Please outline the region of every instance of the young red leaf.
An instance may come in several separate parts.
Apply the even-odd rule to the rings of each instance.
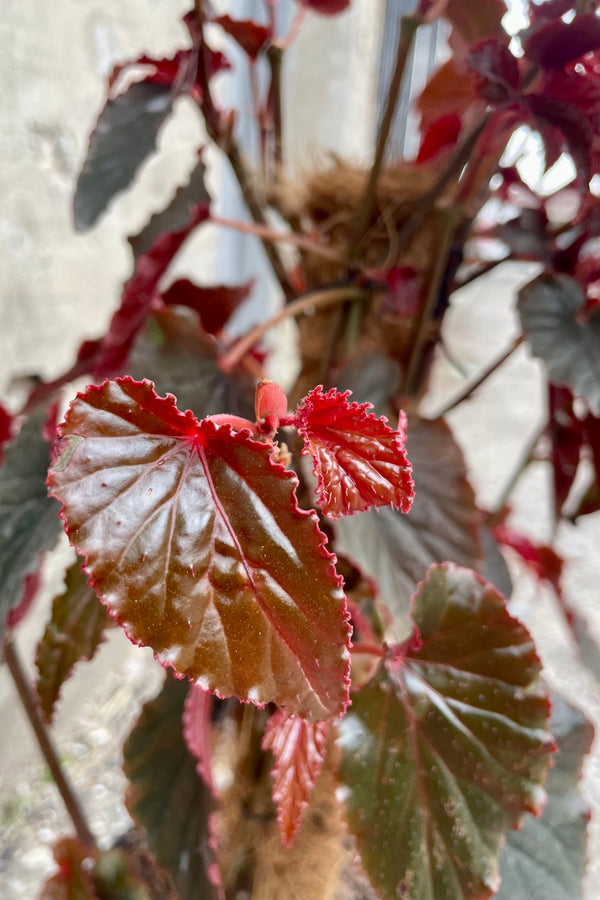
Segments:
[[[218,334],[223,328],[235,310],[252,292],[254,285],[253,279],[239,285],[217,285],[208,287],[196,285],[187,279],[179,279],[172,283],[168,289],[161,296],[166,305],[179,305],[189,307],[197,312],[204,330],[210,334]]]
[[[310,723],[299,717],[290,717],[279,711],[269,718],[262,744],[263,749],[272,751],[276,760],[271,773],[273,781],[273,798],[278,810],[277,816],[282,842],[287,847],[291,846],[301,823],[303,813],[309,801],[310,794],[321,769],[325,757],[330,721]]]
[[[37,647],[35,660],[38,673],[36,688],[41,708],[47,720],[51,720],[62,686],[78,661],[92,659],[103,640],[105,631],[114,624],[88,582],[88,577],[81,571],[81,560],[71,566],[66,575],[64,592],[53,600],[51,618]]]
[[[391,652],[373,679],[353,695],[352,705],[338,726],[342,757],[339,772],[349,828],[357,839],[361,860],[375,888],[385,897],[424,900],[485,898],[498,889],[498,857],[506,830],[517,827],[525,811],[540,813],[544,801],[543,780],[554,746],[547,728],[549,701],[537,682],[540,666],[529,632],[507,612],[504,598],[474,572],[446,563],[432,568],[413,599],[414,637]]]
[[[372,404],[347,403],[350,392],[340,393],[335,389],[325,392],[318,386],[303,399],[295,414],[295,424],[305,443],[303,454],[313,456],[314,472],[318,479],[319,503],[324,513],[332,518],[364,511],[372,507],[393,505],[408,513],[414,495],[410,464],[404,451],[405,435],[389,427],[386,417],[378,418],[370,412]]]
[[[347,9],[350,5],[351,0],[300,0],[301,4],[314,11],[324,15],[332,16],[340,13]]]
[[[215,18],[214,22],[222,27],[238,44],[242,48],[252,61],[256,60],[259,54],[271,37],[271,33],[270,29],[251,20],[239,20],[233,19],[228,15],[222,15]]]
[[[559,68],[593,50],[600,48],[600,19],[591,13],[578,15],[568,23],[559,18],[545,23],[531,32],[524,42],[523,48],[525,55],[529,61],[546,68]]]
[[[347,703],[348,627],[344,596],[315,514],[298,509],[295,496],[296,476],[272,460],[272,446],[252,439],[248,431],[233,432],[230,426],[217,426],[209,419],[198,422],[190,411],[180,413],[172,396],[158,398],[151,383],[124,378],[85,390],[71,405],[60,431],[59,456],[48,478],[51,493],[63,502],[62,514],[70,540],[84,556],[95,589],[134,641],[151,646],[160,661],[211,691],[261,704],[273,701],[296,713],[320,719],[341,713]]]
[[[206,786],[214,793],[211,763],[211,749],[210,740],[211,714],[213,702],[213,695],[198,685],[192,685],[189,690],[184,705],[183,720],[183,735],[189,751],[197,760],[196,769]]]

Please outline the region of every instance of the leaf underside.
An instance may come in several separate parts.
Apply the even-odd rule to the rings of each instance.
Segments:
[[[557,744],[557,752],[554,765],[548,775],[546,786],[548,801],[541,816],[536,819],[528,816],[519,832],[509,832],[500,856],[501,889],[497,895],[498,900],[514,900],[523,896],[531,900],[580,900],[583,896],[583,881],[586,869],[586,836],[590,813],[578,790],[584,758],[590,749],[594,734],[593,727],[583,714],[557,694],[551,696],[553,709],[550,725]]]
[[[273,701],[296,713],[321,719],[342,712],[347,701],[348,629],[344,595],[314,515],[298,509],[295,497],[296,476],[272,461],[272,447],[252,439],[248,431],[235,432],[208,419],[198,423],[191,412],[180,413],[172,397],[158,398],[151,383],[126,378],[89,388],[74,401],[60,430],[62,437],[59,458],[48,479],[51,490],[64,503],[62,513],[71,542],[84,556],[95,589],[134,641],[152,647],[159,661],[211,691],[261,704]]]
[[[519,291],[518,309],[523,327],[534,355],[542,359],[546,366],[550,380],[556,384],[569,386],[575,394],[587,400],[594,415],[600,415],[600,310],[593,311],[584,322],[577,319],[584,303],[584,296],[577,282],[568,276],[543,273]]]
[[[480,516],[473,491],[467,480],[463,455],[444,421],[431,422],[417,419],[408,419],[406,451],[413,464],[416,497],[407,516],[385,508],[356,517],[341,519],[336,525],[338,549],[352,558],[379,586],[381,599],[394,614],[396,638],[401,639],[411,630],[408,616],[411,595],[431,564],[451,560],[466,567],[477,568],[481,560],[481,550],[477,533]]]
[[[289,717],[279,711],[269,718],[262,743],[262,748],[273,752],[275,760],[271,773],[273,784],[273,799],[277,807],[277,816],[282,842],[286,846],[291,846],[301,823],[303,812],[308,804],[311,792],[324,761],[330,722],[310,723],[299,717]]]
[[[550,706],[544,693],[535,684],[540,666],[528,631],[508,615],[503,598],[476,574],[448,563],[431,569],[414,598],[413,617],[422,641],[413,640],[404,651],[404,658],[385,660],[375,677],[353,696],[352,706],[339,725],[342,760],[339,771],[349,827],[356,837],[363,865],[381,897],[411,900],[463,900],[487,897],[498,887],[498,857],[504,832],[517,824],[525,811],[540,812],[544,796],[541,784],[552,751],[552,736],[545,730]]]
[[[130,783],[126,793],[126,805],[133,819],[145,829],[149,847],[159,864],[170,873],[181,897],[187,900],[216,900],[218,893],[214,886],[214,864],[212,857],[209,819],[213,806],[211,792],[197,774],[195,762],[187,748],[182,733],[182,716],[188,685],[167,675],[163,689],[155,699],[146,704],[123,749],[124,771]]]
[[[50,721],[62,686],[69,676],[75,664],[81,660],[91,660],[104,637],[104,631],[114,624],[88,582],[88,577],[81,571],[81,560],[70,567],[66,575],[64,592],[53,600],[52,614],[36,650],[36,665],[38,672],[36,689],[41,708],[48,721]]]
[[[143,161],[155,148],[159,129],[171,111],[174,96],[172,88],[147,81],[131,84],[128,89],[113,99],[109,99],[101,113],[90,138],[88,154],[78,180],[74,201],[74,217],[76,230],[83,231],[92,227],[105,209],[112,197],[129,185]]]
[[[392,505],[407,513],[414,497],[410,465],[404,451],[404,435],[390,428],[385,418],[378,418],[372,413],[370,404],[348,403],[348,392],[343,394],[334,389],[324,393],[320,387],[310,392],[297,409],[295,418],[297,430],[305,442],[304,454],[310,454],[314,462],[314,473],[318,480],[319,504],[324,513],[332,518],[363,512],[371,508]]]
[[[4,633],[6,613],[21,601],[25,577],[36,569],[41,552],[53,548],[60,532],[59,503],[48,497],[45,482],[50,456],[50,446],[43,438],[42,429],[45,419],[45,410],[40,410],[30,416],[15,439],[4,447],[4,460],[0,472],[0,641]]]

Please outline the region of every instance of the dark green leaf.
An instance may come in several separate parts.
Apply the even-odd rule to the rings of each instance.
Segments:
[[[373,884],[385,900],[463,900],[486,897],[498,888],[498,858],[504,832],[517,825],[525,811],[539,813],[545,797],[541,786],[554,744],[546,728],[550,705],[544,692],[536,683],[540,664],[528,631],[507,613],[504,598],[473,572],[448,564],[432,568],[413,599],[413,618],[416,629],[408,643],[393,649],[373,679],[354,695],[352,705],[339,725],[342,760],[339,772],[350,831],[356,836],[362,862]]]
[[[45,482],[50,461],[50,446],[41,434],[45,419],[45,410],[40,410],[32,415],[24,424],[18,436],[4,447],[4,460],[0,473],[0,640],[4,632],[6,615],[9,610],[20,602],[23,593],[25,576],[36,570],[40,553],[53,547],[61,530],[59,515],[60,505],[48,496]]]
[[[254,380],[237,372],[227,375],[219,369],[216,345],[213,339],[204,333],[193,316],[184,311],[165,309],[156,311],[149,320],[147,328],[140,334],[129,357],[128,372],[136,379],[146,378],[153,381],[159,394],[171,393],[176,395],[180,409],[191,409],[198,419],[225,411],[254,420]]]
[[[450,561],[476,569],[481,561],[481,551],[478,539],[479,514],[472,489],[467,480],[463,456],[448,426],[442,421],[432,422],[420,419],[408,419],[406,453],[413,466],[415,500],[408,515],[385,508],[340,521],[336,525],[338,549],[352,558],[379,586],[381,599],[394,614],[398,639],[408,633],[410,627],[408,617],[410,597],[432,563]]]
[[[124,771],[130,783],[126,796],[127,807],[134,820],[146,829],[148,844],[159,864],[169,871],[183,900],[210,900],[219,896],[212,883],[209,819],[212,808],[212,795],[196,772],[196,764],[185,743],[182,730],[182,715],[189,684],[167,676],[163,689],[154,700],[146,704],[139,719],[124,746]]]
[[[48,721],[50,721],[63,684],[70,675],[75,664],[80,660],[91,660],[103,639],[105,630],[115,624],[88,583],[88,576],[82,572],[80,560],[71,566],[66,575],[64,592],[53,601],[51,618],[37,648],[35,661],[38,671],[37,692],[41,707]]]
[[[186,228],[194,211],[198,205],[203,203],[210,207],[210,197],[204,184],[205,166],[200,160],[191,173],[187,183],[179,188],[168,205],[162,210],[152,216],[146,226],[136,235],[128,239],[135,259],[149,252],[159,237],[168,232],[178,232]]]
[[[518,308],[522,324],[534,355],[542,359],[546,366],[549,378],[553,383],[568,385],[576,395],[587,399],[595,416],[600,415],[600,309],[595,309],[582,319],[584,295],[577,281],[567,276],[543,273],[519,291]]]
[[[75,226],[78,231],[84,231],[93,226],[112,198],[129,185],[143,161],[154,151],[159,129],[171,111],[174,97],[173,88],[143,80],[134,84],[116,97],[108,100],[100,115],[90,138],[88,154],[78,180],[74,201],[74,216]]]
[[[582,883],[586,867],[586,835],[590,809],[582,799],[578,789],[584,756],[589,752],[594,735],[592,726],[582,713],[558,695],[552,695],[553,711],[550,723],[558,748],[554,766],[549,773],[546,784],[548,802],[539,819],[527,818],[520,831],[509,833],[500,857],[501,888],[496,897],[500,900],[581,900],[583,893]]]

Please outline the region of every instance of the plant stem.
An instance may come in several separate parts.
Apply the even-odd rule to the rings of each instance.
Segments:
[[[260,338],[272,328],[289,318],[299,315],[309,310],[336,304],[349,300],[355,300],[367,297],[368,292],[351,285],[340,287],[331,287],[305,295],[288,304],[277,314],[256,326],[235,344],[231,350],[220,360],[220,366],[223,372],[230,372],[252,348]]]
[[[96,841],[87,823],[85,815],[61,765],[55,748],[41,714],[37,699],[23,670],[12,640],[9,636],[4,642],[4,657],[27,716],[34,732],[41,752],[50,771],[74,826],[79,840],[90,849],[97,849]]]
[[[353,643],[351,647],[351,654],[358,654],[373,655],[382,658],[386,656],[386,649],[382,646],[375,644],[364,642]]]
[[[278,44],[273,44],[268,48],[267,55],[271,74],[270,97],[273,133],[273,147],[274,181],[278,182],[281,172],[283,163],[282,132],[281,74],[283,55],[283,50]]]
[[[451,292],[453,293],[472,283],[479,278],[494,270],[496,267],[510,259],[510,254],[500,259],[491,261],[485,264],[475,271],[469,274],[459,281],[454,282],[451,287]]]
[[[444,417],[472,395],[514,352],[525,340],[525,335],[522,333],[512,342],[508,348],[491,362],[473,382],[469,385],[453,400],[442,410],[433,417],[434,421]]]
[[[201,37],[200,42],[198,66],[198,78],[202,91],[202,99],[200,104],[209,136],[227,157],[239,185],[244,200],[252,218],[258,225],[269,226],[264,202],[257,190],[238,145],[232,135],[233,121],[224,127],[219,113],[214,104],[209,83],[206,47],[204,40],[204,19],[203,0],[195,0],[195,12]],[[295,292],[289,281],[285,267],[276,249],[271,242],[261,240],[276,278],[288,300],[295,296]]]
[[[217,216],[210,215],[210,221],[215,224],[258,237],[262,240],[277,243],[290,243],[315,255],[343,265],[344,261],[340,254],[306,235],[289,232],[278,231],[270,227],[256,224],[251,224]]]
[[[376,199],[377,185],[385,154],[386,145],[396,109],[404,72],[414,37],[422,21],[419,17],[403,15],[400,18],[400,26],[395,67],[390,84],[385,108],[380,126],[377,142],[375,155],[368,182],[359,207],[354,234],[348,252],[349,260],[354,257],[357,247],[368,230]]]
[[[404,393],[410,397],[415,396],[420,386],[421,380],[421,367],[428,331],[440,292],[440,287],[445,272],[452,243],[456,229],[460,219],[460,211],[456,207],[437,211],[441,222],[439,242],[428,285],[426,299],[422,306],[404,382]]]
[[[397,236],[396,261],[409,244],[415,232],[423,223],[435,205],[441,194],[453,179],[459,176],[470,157],[476,144],[491,118],[491,113],[487,112],[474,127],[454,153],[447,166],[438,177],[429,190],[423,195]]]
[[[535,431],[520,455],[516,465],[502,492],[494,510],[488,518],[488,523],[491,528],[500,521],[505,506],[510,496],[521,477],[531,462],[535,459],[534,452],[539,442],[546,432],[549,424],[545,421]]]

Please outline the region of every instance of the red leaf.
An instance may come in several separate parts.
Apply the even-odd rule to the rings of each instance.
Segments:
[[[452,57],[431,77],[416,101],[416,107],[421,117],[420,130],[425,133],[443,116],[457,115],[460,119],[474,103],[482,104],[476,92],[473,77],[466,68],[460,68]]]
[[[214,22],[219,25],[231,36],[253,61],[257,58],[259,54],[266,44],[271,38],[271,32],[270,28],[258,24],[251,20],[237,20],[233,19],[228,15],[221,15],[214,19]]]
[[[558,597],[562,599],[562,589],[560,585],[560,579],[562,574],[563,560],[549,545],[537,544],[530,540],[527,536],[517,532],[502,523],[493,528],[494,536],[498,542],[513,549],[524,561],[540,581],[548,581],[555,591]]]
[[[14,417],[10,415],[3,405],[0,403],[0,464],[2,460],[3,446],[12,436],[12,428]]]
[[[572,9],[574,4],[574,0],[544,0],[544,2],[536,3],[530,2],[528,5],[527,14],[530,21],[534,24],[560,18]]]
[[[23,593],[20,603],[16,606],[8,610],[6,614],[5,624],[6,630],[16,627],[27,615],[34,601],[40,586],[41,580],[41,558],[40,563],[36,571],[25,575],[23,583]]]
[[[442,116],[431,124],[427,131],[423,134],[418,155],[416,159],[417,164],[421,164],[430,160],[444,150],[454,147],[459,137],[462,126],[460,117],[455,113],[451,113]]]
[[[271,431],[275,432],[279,426],[279,421],[287,415],[287,397],[280,387],[274,382],[264,379],[256,386],[255,399],[255,411],[256,419],[258,423],[264,422],[267,431]]]
[[[104,337],[93,368],[93,374],[99,380],[122,371],[136,335],[144,323],[150,311],[152,302],[156,297],[159,282],[174,257],[190,234],[199,224],[207,219],[209,214],[208,206],[204,203],[199,203],[195,208],[189,219],[187,226],[179,231],[165,233],[155,240],[149,252],[138,258],[133,275],[124,288],[120,307],[113,316],[108,331]]]
[[[560,516],[563,505],[569,494],[578,468],[581,451],[585,436],[583,424],[575,415],[573,408],[573,395],[569,388],[556,386],[548,383],[549,407],[549,425],[552,444],[552,459],[554,490],[554,510],[556,518]]]
[[[300,717],[290,717],[279,711],[269,718],[262,743],[262,748],[273,752],[276,761],[271,772],[273,783],[273,799],[277,807],[277,818],[283,844],[287,847],[291,846],[301,823],[302,815],[309,801],[310,794],[321,769],[325,757],[330,721],[310,723]]]
[[[314,473],[318,479],[319,503],[324,513],[333,518],[364,511],[374,506],[396,506],[408,513],[414,496],[410,464],[404,452],[404,435],[390,428],[385,417],[378,418],[371,412],[372,404],[349,404],[347,399],[351,392],[339,393],[335,388],[325,393],[320,386],[309,393],[299,406],[295,418],[296,427],[305,442],[304,455],[312,455],[314,462]]]
[[[550,125],[556,128],[561,132],[576,169],[579,180],[579,187],[583,203],[586,199],[588,194],[588,185],[594,171],[594,157],[592,128],[586,116],[577,106],[564,102],[557,102],[555,98],[546,94],[532,93],[523,97],[523,101],[532,113],[540,122],[544,126]],[[544,136],[543,128],[540,135]]]
[[[351,0],[300,0],[301,3],[308,8],[320,14],[332,16],[340,13],[349,8]]]
[[[205,784],[215,795],[212,776],[211,761],[210,729],[213,698],[211,694],[198,685],[192,685],[186,697],[183,716],[183,735],[189,751],[197,760],[196,770]]]
[[[595,14],[582,14],[575,17],[571,22],[567,23],[560,19],[545,23],[532,32],[524,42],[524,52],[529,61],[546,68],[559,68],[593,50],[600,48],[600,20]]]
[[[233,432],[230,426],[218,426],[208,418],[198,423],[191,412],[179,412],[173,396],[158,398],[151,383],[124,378],[85,390],[72,404],[60,429],[59,456],[48,480],[51,492],[63,502],[62,514],[70,541],[81,550],[95,589],[134,642],[151,646],[160,662],[212,692],[261,704],[273,701],[296,713],[320,719],[341,713],[347,702],[348,626],[344,595],[314,513],[298,509],[295,493],[297,477],[272,460],[272,446],[253,439],[248,431]]]
[[[499,37],[495,36],[478,40],[471,48],[468,55],[468,65],[477,77],[477,89],[481,96],[489,103],[498,105],[510,101],[519,87],[520,77],[517,61],[508,48],[505,41]]]
[[[445,12],[445,17],[453,26],[452,44],[456,44],[456,35],[460,35],[461,40],[465,42],[466,46],[470,46],[480,38],[490,35],[505,35],[501,22],[508,9],[504,0],[484,0],[484,2],[474,3],[463,0],[448,0]]]
[[[253,279],[240,285],[220,285],[208,287],[199,286],[186,279],[180,279],[172,283],[169,288],[163,293],[162,298],[166,305],[179,305],[189,307],[197,312],[204,330],[210,334],[216,334],[221,331],[235,310],[252,292],[254,285]]]

